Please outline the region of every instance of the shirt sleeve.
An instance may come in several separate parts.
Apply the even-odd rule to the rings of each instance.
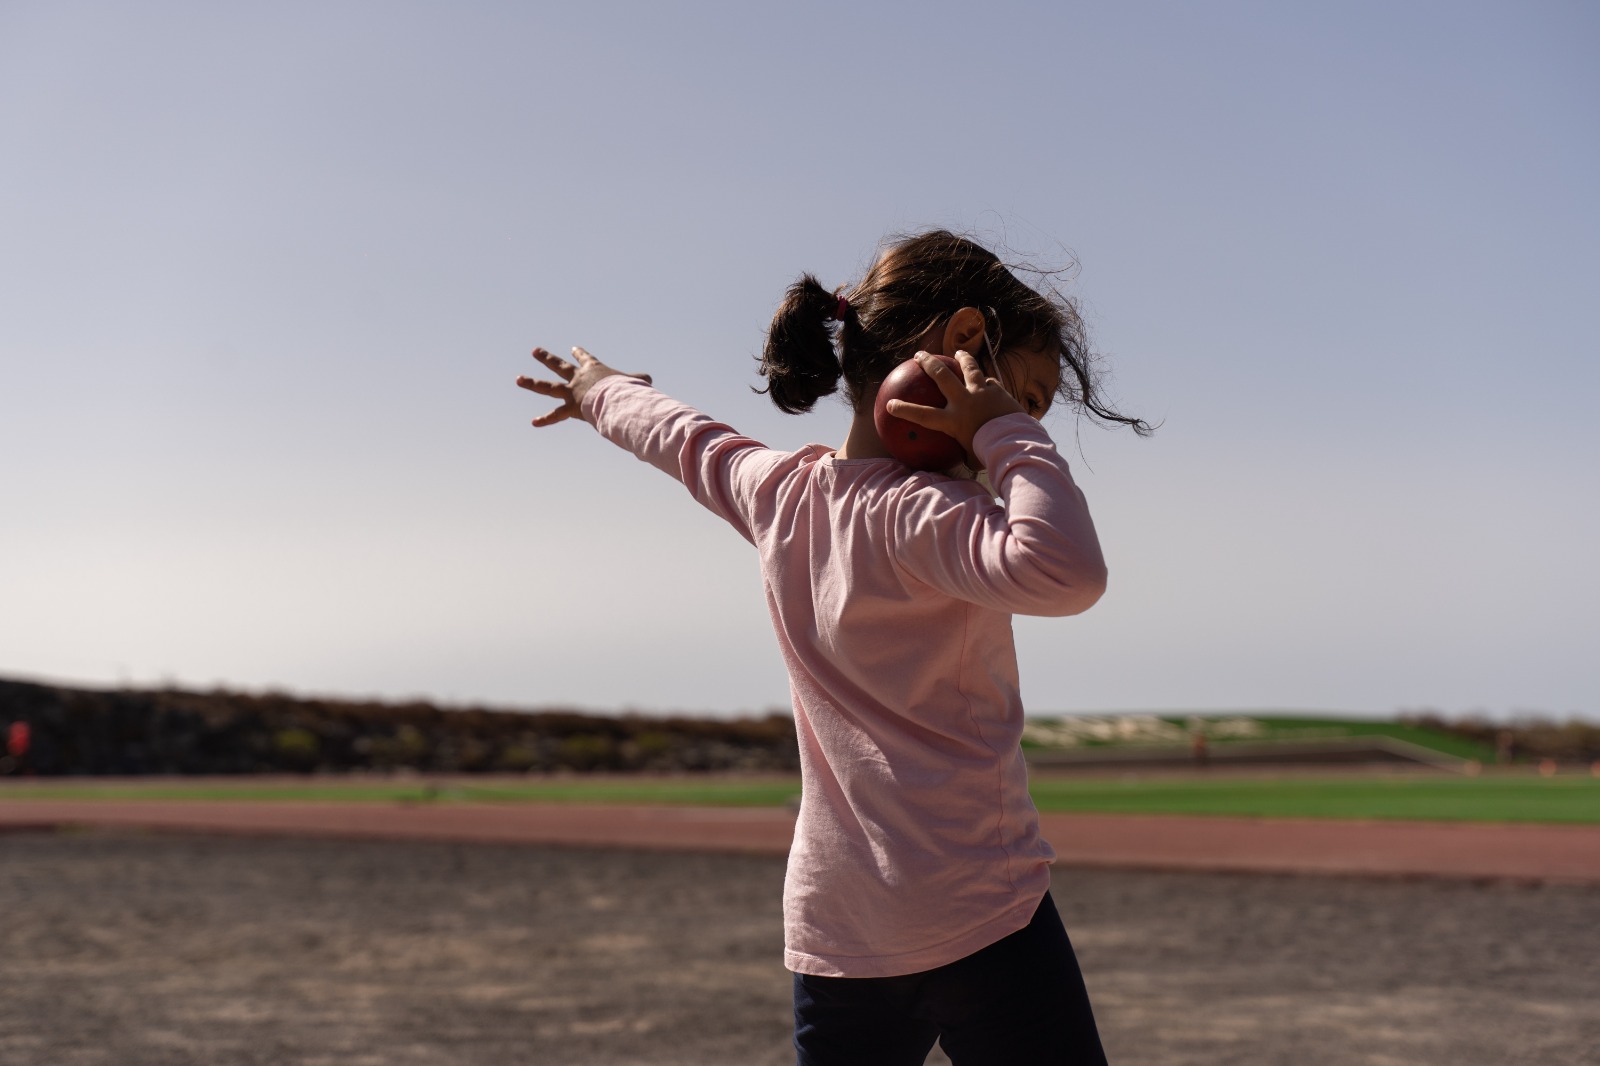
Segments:
[[[730,523],[746,539],[755,543],[754,513],[757,485],[778,459],[779,453],[686,405],[672,399],[638,379],[618,375],[602,379],[589,390],[582,403],[582,414],[605,438],[682,482],[698,502]]]
[[[1053,616],[1077,614],[1091,607],[1105,590],[1106,567],[1087,503],[1042,425],[1020,412],[989,421],[975,434],[973,449],[984,461],[1001,502],[969,482],[914,477],[893,513],[896,561],[913,577],[952,596],[1007,613]]]

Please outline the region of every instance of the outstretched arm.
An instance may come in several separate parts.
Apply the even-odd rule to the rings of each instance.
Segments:
[[[558,407],[532,421],[538,428],[571,418],[590,421],[601,435],[679,480],[699,502],[729,522],[747,539],[754,541],[753,509],[758,482],[779,456],[728,427],[654,390],[648,374],[624,374],[604,365],[581,348],[573,348],[574,363],[569,363],[538,347],[532,355],[563,380],[551,382],[519,375],[518,386],[561,401]],[[625,379],[597,387],[611,378]]]
[[[561,400],[561,405],[548,413],[531,420],[534,427],[548,426],[569,418],[582,418],[581,402],[595,383],[606,377],[622,374],[602,363],[582,348],[574,347],[572,353],[577,362],[570,363],[541,348],[535,348],[531,355],[563,380],[554,382],[519,375],[516,381],[518,386],[533,392]],[[632,377],[650,384],[653,380],[649,374],[621,375]]]

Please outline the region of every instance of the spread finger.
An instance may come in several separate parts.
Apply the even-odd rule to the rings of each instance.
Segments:
[[[962,371],[964,379],[969,386],[982,386],[984,374],[975,356],[964,350],[958,350],[955,354],[955,358]]]
[[[573,412],[568,406],[563,406],[541,416],[534,418],[531,423],[534,427],[541,427],[550,425],[566,419],[572,416]]]
[[[915,357],[921,367],[935,383],[948,402],[961,397],[965,391],[963,379],[953,371],[949,364],[944,361],[944,357],[925,352],[919,352]]]
[[[517,382],[519,387],[544,395],[565,396],[570,393],[570,386],[563,383],[559,383],[525,377],[518,377]]]
[[[536,359],[565,379],[570,380],[575,373],[577,368],[566,361],[541,348],[535,348],[532,353]]]

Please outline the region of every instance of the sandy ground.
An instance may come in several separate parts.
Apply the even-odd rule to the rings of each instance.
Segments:
[[[780,963],[782,858],[432,842],[312,840],[98,831],[0,833],[0,1061],[12,1066],[187,1064],[587,1064],[763,1065],[789,1063],[789,978]],[[1057,869],[1054,890],[1077,948],[1113,1064],[1550,1065],[1600,1062],[1600,982],[1596,964],[1600,887],[1558,884]]]

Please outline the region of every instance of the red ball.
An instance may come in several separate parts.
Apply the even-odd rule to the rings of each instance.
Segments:
[[[889,373],[878,390],[874,406],[874,423],[880,437],[892,456],[915,470],[945,470],[965,460],[966,452],[962,445],[947,434],[926,428],[889,414],[885,408],[889,400],[897,399],[922,406],[944,408],[948,402],[934,381],[913,358],[905,361]],[[955,359],[937,354],[937,358],[959,375],[961,371]]]

